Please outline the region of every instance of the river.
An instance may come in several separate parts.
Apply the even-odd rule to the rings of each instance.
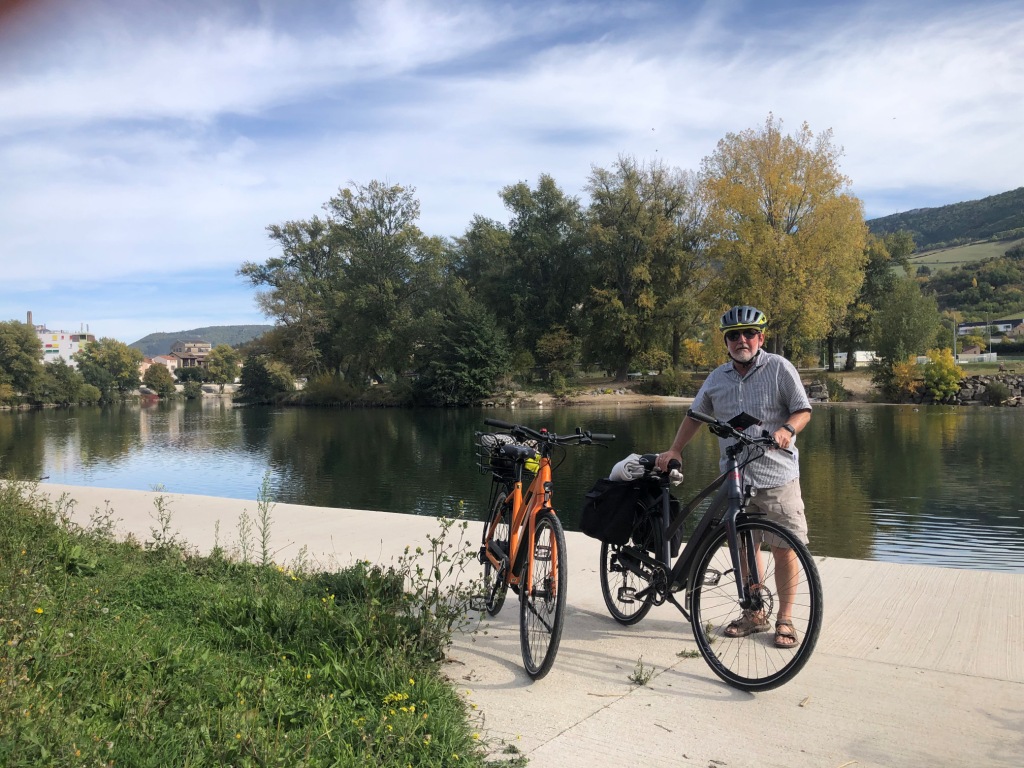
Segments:
[[[568,530],[576,529],[583,493],[627,453],[663,450],[670,442],[686,406],[588,407],[521,410],[485,409],[367,409],[235,408],[217,397],[197,401],[0,413],[0,472],[23,479],[47,478],[44,482],[256,499],[265,476],[278,502],[435,515],[461,510],[475,519],[483,514],[490,480],[474,466],[473,436],[487,416],[568,433],[578,426],[619,436],[610,448],[571,447],[556,472],[555,503]],[[1024,573],[1024,503],[1021,498],[1024,457],[1024,409],[821,404],[800,439],[802,479],[813,552],[819,555]],[[716,439],[704,432],[685,451],[687,481],[675,493],[685,500],[718,473]]]

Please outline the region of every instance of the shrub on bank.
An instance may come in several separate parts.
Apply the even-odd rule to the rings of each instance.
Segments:
[[[938,403],[956,395],[960,390],[960,382],[964,375],[964,370],[956,365],[951,349],[932,349],[927,352],[929,362],[924,365],[924,389]]]
[[[988,405],[995,406],[1002,406],[1012,395],[1010,389],[1006,384],[1000,381],[991,381],[986,385],[982,400]]]
[[[694,393],[690,374],[684,370],[668,368],[664,370],[658,375],[641,382],[635,389],[638,393],[648,395],[673,396],[686,396]]]
[[[812,378],[813,382],[822,386],[826,389],[829,402],[845,402],[849,400],[851,395],[850,391],[844,386],[840,377],[821,373]]]

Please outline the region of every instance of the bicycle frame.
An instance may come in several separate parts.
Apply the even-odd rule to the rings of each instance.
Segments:
[[[658,603],[667,600],[677,607],[686,619],[690,620],[689,608],[692,586],[688,582],[693,563],[702,552],[705,544],[721,526],[725,525],[732,564],[737,574],[759,574],[755,553],[749,548],[745,549],[746,561],[741,561],[741,549],[737,534],[737,522],[741,514],[745,514],[748,495],[743,488],[739,456],[746,447],[738,443],[726,448],[727,469],[688,502],[681,510],[675,521],[671,520],[669,486],[668,476],[662,478],[661,510],[662,550],[657,558],[651,558],[640,552],[630,553],[631,557],[653,569],[668,569],[663,586],[655,583],[638,593],[636,598],[643,599],[653,590]],[[671,541],[695,507],[709,497],[712,493],[716,494],[673,565],[671,555]],[[743,608],[757,607],[751,597],[750,578],[737,578],[738,599]],[[670,587],[676,584],[684,585],[686,592],[683,605],[676,599]],[[631,563],[623,562],[628,569]]]
[[[500,518],[495,518],[486,533],[487,548],[485,554],[496,572],[500,573],[503,559],[508,562],[508,572],[506,576],[508,582],[528,591],[533,589],[532,581],[535,527],[536,515],[545,509],[551,509],[550,502],[552,483],[551,459],[545,450],[540,452],[538,472],[524,494],[523,489],[523,466],[521,461],[516,461],[512,496],[503,503],[511,505],[512,513],[509,535],[509,552],[503,552],[494,535]],[[525,584],[519,574],[523,572],[520,559],[524,552],[527,559]],[[557,567],[559,553],[555,550],[553,567]]]

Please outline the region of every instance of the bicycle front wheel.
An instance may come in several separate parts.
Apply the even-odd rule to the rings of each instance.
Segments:
[[[806,664],[814,649],[821,627],[823,598],[820,578],[814,561],[807,548],[786,529],[768,520],[747,520],[738,523],[737,532],[742,565],[739,575],[734,569],[724,528],[714,534],[708,546],[697,559],[690,581],[692,627],[699,650],[716,675],[734,687],[749,691],[769,690],[787,682]],[[780,620],[789,622],[795,632],[795,644],[776,643],[775,631]],[[749,586],[754,604],[746,612],[738,603],[737,579],[745,579]]]
[[[499,570],[495,569],[489,560],[484,558],[483,569],[484,606],[488,614],[494,616],[498,614],[503,606],[508,588],[509,567]],[[509,549],[512,512],[507,490],[498,493],[485,526],[485,547],[488,543],[486,536],[492,525],[497,523],[490,540],[497,542],[506,553]]]
[[[567,579],[567,564],[565,538],[561,523],[551,511],[538,512],[535,522],[535,533],[532,545],[532,567],[527,563],[520,590],[520,635],[522,655],[527,673],[534,679],[540,679],[549,672],[558,650],[564,620]],[[526,578],[530,578],[530,586],[527,590]]]

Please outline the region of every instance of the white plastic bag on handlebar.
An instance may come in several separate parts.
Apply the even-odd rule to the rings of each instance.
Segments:
[[[625,482],[641,478],[644,474],[644,467],[639,463],[640,455],[634,452],[613,466],[612,470],[609,475],[609,479],[618,482]]]

